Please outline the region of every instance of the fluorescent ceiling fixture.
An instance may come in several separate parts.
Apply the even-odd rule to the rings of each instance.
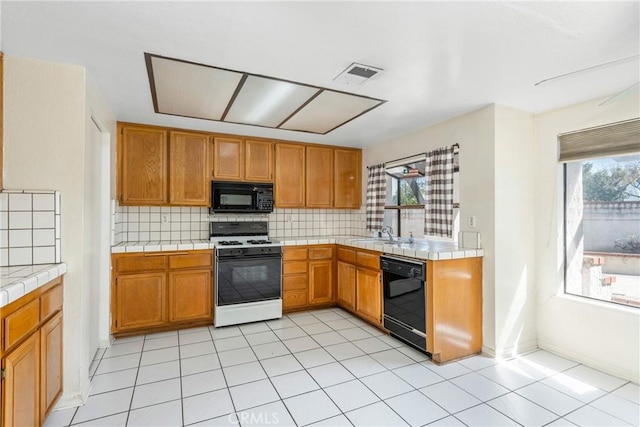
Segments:
[[[212,120],[220,120],[224,113],[227,105],[227,101],[232,97],[243,76],[242,73],[233,72],[207,67],[185,62],[181,62],[159,57],[147,57],[148,70],[152,70],[153,74],[150,76],[156,111],[161,111],[168,114],[200,118]]]
[[[155,112],[165,114],[296,131],[325,134],[377,107],[386,101],[295,82],[200,64],[145,53],[148,74]]]
[[[284,129],[305,131],[310,132],[324,134],[330,131],[380,105],[383,101],[350,94],[326,90],[321,93],[280,127]]]
[[[227,115],[225,121],[271,127],[277,127],[309,99],[319,91],[317,88],[263,77],[249,76],[246,80]]]

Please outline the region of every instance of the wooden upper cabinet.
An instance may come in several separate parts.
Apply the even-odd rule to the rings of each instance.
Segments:
[[[273,144],[268,141],[245,140],[245,153],[244,180],[250,182],[273,182]]]
[[[334,167],[333,171],[334,191],[333,202],[335,208],[351,208],[355,209],[360,208],[362,199],[361,192],[361,177],[362,173],[361,162],[361,150],[338,149],[334,149]]]
[[[127,125],[121,127],[121,139],[120,148],[121,172],[119,185],[121,190],[120,202],[124,205],[160,205],[167,204],[168,173],[167,160],[167,131],[161,129]]]
[[[243,180],[244,174],[244,142],[242,139],[215,137],[213,140],[213,155],[212,159],[213,169],[213,180],[229,180],[238,181]]]
[[[275,150],[275,181],[274,185],[275,201],[275,207],[282,208],[298,208],[305,207],[305,146],[297,144],[276,143]]]
[[[333,205],[333,149],[329,147],[306,146],[306,206],[313,208],[331,208]]]
[[[210,179],[208,173],[208,161],[209,139],[208,135],[204,134],[171,131],[170,135],[169,172],[169,203],[173,205],[188,206],[210,206]]]

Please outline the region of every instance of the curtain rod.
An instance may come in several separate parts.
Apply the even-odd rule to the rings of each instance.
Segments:
[[[413,155],[400,158],[390,161],[381,163],[383,164],[383,165],[387,163],[391,163],[403,160],[412,158],[417,156],[421,154],[415,154],[417,155]],[[459,143],[455,142],[452,146],[454,148],[454,152],[460,148]],[[366,168],[368,169],[371,167],[367,166]]]

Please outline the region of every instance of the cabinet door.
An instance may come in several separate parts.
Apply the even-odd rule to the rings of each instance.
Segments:
[[[62,391],[62,357],[63,333],[62,312],[59,312],[41,327],[40,332],[41,360],[41,382],[40,386],[41,396],[41,418],[43,421]]]
[[[275,198],[275,207],[305,207],[305,146],[301,145],[287,144],[276,144],[275,153],[275,182],[274,186]]]
[[[176,322],[192,320],[212,319],[212,307],[213,303],[212,290],[212,270],[196,270],[194,271],[178,271],[169,273],[169,322]]]
[[[213,178],[217,180],[230,180],[239,181],[243,179],[244,174],[243,170],[244,146],[242,139],[236,139],[216,137],[213,143]]]
[[[4,426],[40,426],[40,335],[36,332],[2,360],[2,367],[5,371],[5,378],[2,382],[2,418]]]
[[[381,276],[380,271],[357,268],[356,279],[356,312],[376,324],[381,324],[382,306],[382,285],[380,280]]]
[[[165,289],[166,285],[166,272],[124,275],[116,277],[116,332],[161,325],[166,321]]]
[[[273,147],[272,142],[264,141],[245,140],[245,169],[244,180],[250,182],[273,182]]]
[[[208,168],[208,155],[209,139],[207,135],[183,132],[171,132],[170,136],[169,173],[169,204],[184,206],[203,206],[208,207],[210,203],[210,180]]]
[[[333,149],[331,148],[308,146],[306,149],[306,206],[314,208],[331,208],[333,205]]]
[[[358,150],[334,149],[334,196],[333,200],[335,208],[348,208],[355,209],[360,208],[362,199],[361,192],[361,152]]]
[[[128,205],[159,205],[167,203],[168,176],[167,159],[167,131],[142,127],[133,127],[123,126],[121,130],[121,167],[120,172],[121,204]]]
[[[351,310],[355,310],[356,286],[356,269],[355,265],[340,261],[337,261],[337,271],[338,293],[337,297],[338,303],[341,306]]]
[[[310,261],[308,269],[309,279],[309,304],[325,304],[333,301],[333,262],[330,260],[322,260],[318,261]]]

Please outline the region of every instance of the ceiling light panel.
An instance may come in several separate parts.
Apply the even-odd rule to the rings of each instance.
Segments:
[[[155,112],[164,114],[295,131],[325,134],[376,107],[386,101],[271,77],[253,74],[144,53]]]
[[[244,74],[237,72],[154,56],[146,57],[151,61],[152,79],[152,90],[155,89],[156,112],[191,117],[215,120],[220,120]]]
[[[293,83],[284,81],[256,76],[249,76],[246,80],[234,101],[224,120],[230,122],[241,123],[269,127],[276,127],[318,92],[318,88]]]
[[[280,128],[285,129],[325,134],[364,113],[369,110],[381,105],[384,101],[333,91],[325,90],[283,124]]]

